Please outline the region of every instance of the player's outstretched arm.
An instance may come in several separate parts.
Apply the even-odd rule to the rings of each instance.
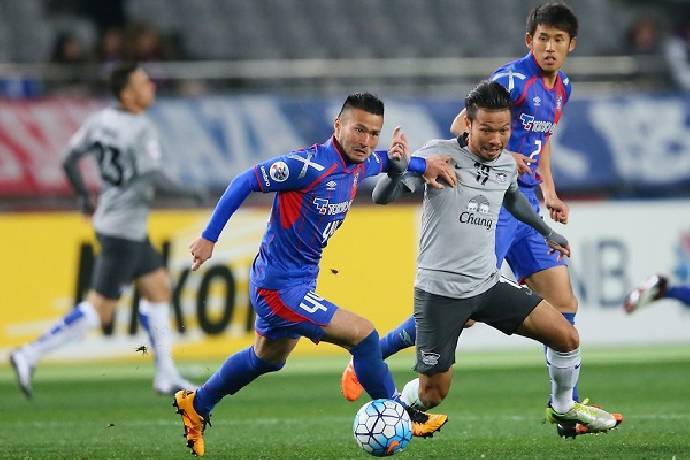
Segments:
[[[68,181],[79,197],[79,201],[80,211],[85,215],[91,216],[95,209],[95,205],[91,196],[87,188],[84,183],[79,166],[79,162],[82,157],[90,152],[87,150],[73,148],[68,151],[63,161],[62,165]]]
[[[144,174],[151,182],[154,186],[157,192],[170,196],[189,198],[194,199],[198,204],[202,204],[207,200],[208,193],[204,188],[185,185],[176,181],[160,170],[155,170]]]
[[[503,200],[503,206],[515,217],[519,220],[536,229],[540,234],[544,236],[551,250],[559,252],[561,256],[570,256],[570,248],[567,239],[549,227],[537,213],[533,209],[527,198],[516,188],[514,189],[509,189],[506,193]]]
[[[214,246],[218,239],[227,222],[242,203],[251,192],[260,191],[260,187],[257,181],[254,167],[235,177],[220,198],[202,235],[189,246],[193,259],[192,266],[192,270],[196,270],[207,260],[211,257]]]
[[[540,187],[544,198],[545,204],[549,212],[551,219],[562,224],[567,224],[569,215],[569,207],[557,196],[551,168],[551,140],[549,139],[540,152],[540,162],[538,167],[538,171],[542,180]]]

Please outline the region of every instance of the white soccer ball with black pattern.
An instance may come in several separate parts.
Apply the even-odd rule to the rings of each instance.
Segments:
[[[412,437],[411,422],[408,413],[401,404],[393,400],[379,399],[364,404],[356,414],[353,427],[355,440],[360,447],[371,455],[382,457],[392,455],[407,447]]]

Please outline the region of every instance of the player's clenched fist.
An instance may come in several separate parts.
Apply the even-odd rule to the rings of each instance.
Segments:
[[[215,244],[214,242],[205,239],[201,237],[190,244],[189,248],[191,254],[193,258],[192,267],[192,271],[196,271],[203,263],[211,257]]]

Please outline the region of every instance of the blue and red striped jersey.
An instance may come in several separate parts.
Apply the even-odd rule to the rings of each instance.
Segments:
[[[496,81],[506,88],[510,94],[512,102],[512,131],[508,146],[508,150],[528,156],[533,160],[531,167],[533,174],[523,173],[518,180],[519,185],[525,187],[533,187],[541,183],[537,170],[541,150],[553,133],[561,116],[564,105],[568,102],[571,92],[571,87],[569,79],[565,73],[558,71],[554,88],[547,88],[544,83],[541,70],[532,54],[530,53],[522,58],[511,62],[497,69],[491,76],[491,80]]]
[[[276,192],[269,221],[261,245],[250,274],[250,279],[257,287],[272,288],[287,287],[315,280],[319,271],[319,262],[329,239],[342,224],[355,197],[359,183],[367,177],[376,175],[387,170],[388,159],[386,151],[376,151],[364,162],[359,164],[349,163],[333,137],[326,142],[271,159],[255,166],[254,173],[260,191],[265,193]]]

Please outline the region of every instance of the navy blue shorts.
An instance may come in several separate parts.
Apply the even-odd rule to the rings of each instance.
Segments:
[[[286,338],[296,339],[305,336],[317,344],[324,335],[323,327],[330,323],[338,307],[334,304],[315,294],[315,282],[310,285],[301,285],[280,289],[271,289],[258,287],[250,283],[250,299],[255,309],[257,316],[255,325],[257,333],[271,340]]]
[[[496,229],[496,241],[495,250],[497,265],[499,269],[505,257],[518,282],[522,282],[533,274],[560,265],[568,265],[568,258],[558,259],[558,253],[549,253],[549,248],[543,236],[532,227],[518,220],[502,207]],[[534,210],[539,214],[539,201],[533,190],[521,188],[521,190],[530,201]]]

